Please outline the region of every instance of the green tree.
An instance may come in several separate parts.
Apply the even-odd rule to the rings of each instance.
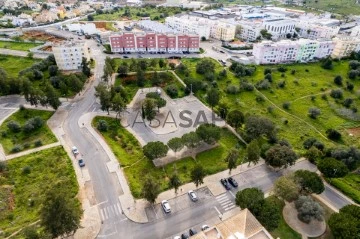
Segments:
[[[255,166],[259,161],[260,159],[260,150],[257,139],[253,140],[247,145],[246,154],[247,152],[247,162],[249,163],[249,167],[251,163],[254,163]]]
[[[175,153],[176,155],[176,152],[180,151],[184,146],[183,140],[180,138],[177,137],[170,139],[167,144],[170,149],[172,149]]]
[[[146,98],[143,103],[144,112],[145,114],[145,118],[150,121],[150,125],[152,121],[155,118],[156,114],[155,110],[154,110],[156,106],[156,100],[151,98]]]
[[[128,68],[127,64],[125,64],[127,65],[123,64],[119,66],[117,72],[120,76],[126,76],[128,72],[129,69]]]
[[[201,140],[198,135],[194,132],[190,132],[185,134],[181,138],[185,146],[187,146],[189,148],[195,148],[200,144]]]
[[[145,178],[145,181],[142,190],[142,194],[145,199],[152,204],[154,204],[156,199],[160,193],[160,186],[159,184],[153,177],[149,176]]]
[[[278,206],[274,200],[265,200],[263,205],[262,205],[261,209],[256,217],[259,222],[269,231],[272,231],[278,227],[281,217],[281,212],[278,207]]]
[[[212,59],[206,58],[204,58],[197,63],[196,68],[196,72],[199,74],[204,74],[209,72],[214,73],[215,71],[215,65]]]
[[[300,187],[295,181],[294,176],[292,175],[286,175],[288,176],[283,176],[277,179],[274,184],[273,191],[276,196],[281,198],[287,201],[292,201],[297,199],[299,195]]]
[[[245,118],[243,113],[241,111],[237,110],[233,110],[229,112],[226,117],[226,120],[229,124],[230,125],[236,129],[236,128],[241,127],[241,126],[244,122]]]
[[[320,204],[316,202],[309,196],[300,196],[295,202],[295,206],[298,212],[298,217],[302,222],[309,223],[313,219],[315,219],[319,221],[323,221],[324,211]]]
[[[116,113],[116,118],[119,117],[120,119],[120,115],[126,107],[126,104],[120,95],[121,94],[116,94],[111,101],[111,109],[115,111]]]
[[[59,101],[59,96],[57,92],[51,84],[47,84],[45,87],[45,93],[47,100],[48,104],[54,109],[56,110],[61,104],[60,99]]]
[[[254,115],[247,117],[245,121],[245,131],[247,135],[250,139],[256,139],[264,135],[268,137],[269,138],[275,135],[275,126],[272,121],[264,117],[262,117],[257,115]]]
[[[307,170],[297,170],[294,174],[296,182],[300,185],[302,193],[311,194],[313,193],[320,194],[325,190],[324,184],[322,180],[318,174],[314,172],[311,172]]]
[[[104,111],[107,111],[108,114],[110,114],[111,102],[111,94],[106,84],[104,83],[99,83],[99,85],[95,87],[95,96],[99,98],[100,100],[101,109]]]
[[[202,140],[208,144],[213,144],[217,142],[220,138],[221,134],[221,129],[217,126],[213,124],[202,124],[196,129],[196,133],[200,138]]]
[[[273,146],[266,152],[265,162],[266,164],[276,168],[280,168],[285,167],[285,168],[290,165],[294,165],[295,161],[296,161],[297,157],[296,153],[289,147],[285,145],[282,145],[278,144]]]
[[[261,35],[264,39],[271,40],[272,36],[273,35],[266,30],[267,29],[262,29],[260,32]]]
[[[158,158],[165,157],[168,151],[168,146],[163,143],[159,141],[154,141],[156,142],[150,142],[143,147],[143,151],[145,156],[151,160]]]
[[[89,66],[89,63],[85,57],[83,57],[82,60],[81,66],[83,74],[87,76],[88,77],[92,76],[91,75],[91,70]]]
[[[238,206],[242,209],[248,208],[254,215],[258,215],[258,214],[261,210],[261,208],[264,203],[264,194],[260,189],[256,188],[247,188],[237,192],[236,195],[235,201]]]
[[[88,15],[87,18],[88,21],[94,21],[94,16],[92,15]]]
[[[334,178],[340,177],[344,177],[349,171],[345,164],[341,161],[337,160],[333,158],[326,158],[318,161],[317,166],[321,173],[323,173],[325,177]]]
[[[341,213],[333,213],[330,217],[328,224],[335,239],[340,239],[357,238],[359,237],[360,229],[359,220],[348,214],[339,212]]]
[[[214,109],[212,108],[218,104],[220,99],[220,95],[218,89],[214,88],[212,88],[207,92],[207,97],[206,97],[208,104],[212,107],[210,108]]]
[[[156,105],[158,109],[158,113],[160,110],[160,108],[165,107],[167,102],[166,101],[165,99],[159,97],[156,101]]]
[[[171,176],[169,182],[169,184],[170,188],[174,188],[175,192],[176,195],[178,191],[178,190],[181,185],[181,181],[179,177],[177,172],[175,171]]]
[[[165,63],[164,59],[161,58],[161,60],[160,58],[158,63],[160,68],[162,68],[166,66],[166,61]]]
[[[138,70],[137,73],[137,79],[136,77],[137,81],[137,85],[140,87],[144,87],[145,83],[145,76],[143,71],[142,70]]]
[[[197,163],[193,169],[192,168],[191,175],[190,174],[192,182],[197,186],[195,187],[197,187],[202,184],[203,184],[203,180],[206,174],[205,175],[205,171],[202,165]]]
[[[45,197],[43,201],[42,206],[40,213],[41,223],[47,232],[51,234],[54,239],[60,236],[68,236],[74,234],[76,230],[80,227],[80,220],[82,213],[79,201],[77,199],[71,198],[63,192],[59,191],[55,185],[54,185],[53,189],[46,193]]]
[[[231,170],[234,169],[236,169],[237,165],[237,161],[239,157],[239,151],[235,148],[231,148],[229,152],[225,159],[225,160],[228,164],[229,174],[231,174]]]
[[[314,163],[321,155],[321,151],[314,146],[310,146],[312,147],[306,151],[305,156],[311,163]]]

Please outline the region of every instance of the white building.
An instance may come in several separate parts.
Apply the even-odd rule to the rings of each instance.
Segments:
[[[261,24],[245,21],[240,21],[238,23],[240,30],[238,37],[245,41],[249,42],[253,42],[254,41],[260,36],[261,36],[260,31],[262,30],[261,25]]]
[[[236,26],[232,24],[218,21],[216,21],[216,22],[211,28],[210,35],[212,38],[224,41],[230,41],[234,39],[236,30]]]
[[[96,25],[93,23],[79,24],[81,23],[76,23],[72,24],[67,24],[66,27],[67,27],[69,31],[74,32],[81,32],[81,33],[90,35],[99,33],[100,32],[96,29]]]
[[[338,26],[328,26],[315,23],[311,22],[307,22],[301,20],[296,23],[296,28],[298,28],[298,33],[301,37],[311,39],[331,39],[339,33],[340,27]]]
[[[167,17],[165,20],[165,25],[166,25],[176,31],[186,34],[196,34],[207,39],[209,39],[210,35],[210,26],[207,24],[201,22],[195,21],[190,20],[188,17],[181,17],[183,18],[175,17]]]
[[[88,48],[86,42],[64,42],[66,43],[61,43],[57,45],[52,46],[52,50],[58,67],[61,70],[77,70],[81,68],[82,58],[84,57],[88,60],[90,60],[90,56]]]
[[[359,37],[345,36],[340,36],[342,37],[337,37],[333,39],[334,43],[335,43],[335,47],[333,52],[332,55],[333,58],[340,58],[348,56],[352,52],[359,52],[360,50],[360,39]]]
[[[355,37],[360,37],[360,26],[357,26],[351,29],[351,31],[350,36]]]
[[[286,35],[290,33],[291,34],[293,34],[295,31],[295,21],[290,19],[272,19],[268,20],[265,20],[262,25],[262,28],[267,30],[272,36],[272,39],[275,40],[286,38]]]
[[[255,60],[255,64],[268,64],[289,63],[298,61],[301,62],[307,62],[316,59],[324,58],[330,56],[334,48],[334,43],[331,41],[321,41],[305,39],[301,39],[297,41],[283,40],[278,42],[264,41],[263,42],[254,44],[253,49],[253,53]]]

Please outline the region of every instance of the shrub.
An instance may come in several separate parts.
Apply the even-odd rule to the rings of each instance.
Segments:
[[[289,102],[284,102],[282,106],[284,109],[288,110],[290,107],[291,103]]]
[[[231,94],[237,94],[239,92],[239,88],[237,86],[233,85],[229,85],[228,87],[227,85],[226,91],[225,89],[226,93]]]
[[[349,67],[353,70],[355,70],[360,67],[360,62],[356,60],[353,60],[349,61]]]
[[[252,91],[254,90],[254,86],[250,83],[246,81],[241,81],[240,84],[240,89],[246,91]]]
[[[280,66],[276,69],[280,72],[284,72],[283,73],[287,71],[287,68],[283,66]]]
[[[339,75],[337,75],[334,79],[334,83],[337,85],[341,86],[342,84],[342,80],[343,80],[341,76]]]
[[[178,95],[178,89],[176,85],[170,85],[166,87],[166,91],[168,95],[172,98],[176,98]]]
[[[43,145],[42,141],[40,140],[36,140],[34,143],[35,148],[36,147],[39,147]]]
[[[279,89],[280,88],[284,88],[286,84],[287,83],[283,80],[284,81],[280,81],[278,84]]]
[[[348,76],[350,79],[354,79],[359,75],[359,71],[357,70],[350,70],[348,74]]]
[[[265,80],[262,80],[256,83],[256,88],[259,90],[266,90],[270,88],[271,86],[270,82],[268,80],[264,79]]]
[[[16,153],[21,151],[22,149],[21,145],[15,145],[11,150],[12,153]]]
[[[291,74],[294,75],[295,75],[296,71],[297,70],[292,69],[294,70],[291,70]]]
[[[298,212],[298,219],[305,223],[309,223],[312,219],[315,219],[319,221],[323,221],[323,219],[324,211],[322,207],[309,196],[300,196],[298,200],[295,201],[295,206]]]
[[[7,163],[4,161],[0,161],[0,173],[2,173],[6,171],[7,169]]]
[[[316,119],[321,113],[320,109],[313,107],[315,108],[309,108],[309,116],[314,119]]]
[[[104,120],[99,120],[97,125],[97,129],[102,132],[106,132],[108,129],[108,123]]]
[[[269,81],[270,82],[272,82],[273,78],[272,79],[272,75],[273,74],[269,73],[265,75],[265,79]]]
[[[346,89],[349,91],[353,91],[354,87],[354,85],[352,83],[348,82],[346,82]]]
[[[268,114],[269,113],[273,113],[274,109],[274,107],[272,106],[271,106],[267,107]]]
[[[346,165],[341,161],[337,160],[333,158],[327,158],[319,160],[317,166],[321,173],[323,173],[325,177],[333,178],[344,177],[349,171]]]
[[[22,173],[25,174],[30,174],[31,172],[31,167],[27,165],[28,166],[26,166],[22,169]]]
[[[346,98],[343,102],[343,106],[347,108],[349,108],[353,102],[353,99],[349,98]]]
[[[321,98],[324,100],[327,100],[327,95],[326,94],[322,94]]]
[[[343,97],[343,93],[341,89],[335,89],[331,90],[330,96],[335,99],[341,99]]]
[[[271,74],[272,70],[269,68],[265,68],[264,71],[264,75]]]
[[[256,97],[256,101],[259,102],[264,102],[265,100],[263,96],[261,95],[257,95]]]
[[[15,121],[11,121],[7,123],[7,126],[10,130],[11,131],[14,133],[17,133],[21,131],[21,127],[19,123]]]
[[[330,58],[326,58],[326,59],[322,61],[321,66],[322,68],[330,70],[334,68],[333,67],[332,60]]]
[[[327,130],[326,131],[327,137],[332,140],[336,141],[341,139],[341,135],[337,130],[333,129],[329,129]]]

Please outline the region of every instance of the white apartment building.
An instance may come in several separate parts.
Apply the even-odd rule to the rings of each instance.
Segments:
[[[350,36],[353,37],[360,37],[360,26],[357,26],[351,29],[351,31]]]
[[[56,62],[57,65],[60,70],[77,70],[81,68],[82,58],[84,57],[88,60],[90,60],[90,56],[88,48],[86,42],[64,42],[66,43],[61,43],[57,45],[52,45],[52,49]]]
[[[345,36],[341,36],[333,39],[335,46],[334,50],[332,53],[332,57],[335,58],[341,58],[350,55],[350,53],[354,51],[356,52],[360,51],[360,39],[359,37]]]
[[[188,34],[195,34],[199,35],[200,38],[204,37],[207,39],[211,38],[210,37],[210,27],[208,24],[197,21],[191,20],[189,18],[185,17],[180,18],[178,17],[167,17],[165,20],[165,25],[172,29],[181,33]]]
[[[272,39],[275,40],[286,38],[286,36],[288,33],[293,34],[295,31],[295,21],[290,19],[272,19],[268,20],[265,20],[262,25],[262,29],[266,29],[271,35],[272,33]]]
[[[263,42],[254,44],[253,49],[253,53],[256,64],[268,64],[289,63],[298,61],[301,62],[307,62],[313,60],[317,58],[324,58],[330,56],[334,48],[334,43],[331,41],[321,41],[305,39],[301,39],[297,41],[283,40],[278,42],[264,41]]]
[[[337,35],[341,27],[337,26],[329,26],[321,25],[304,21],[299,21],[296,23],[296,27],[299,28],[298,34],[302,37],[315,40],[316,39],[331,39]]]
[[[260,36],[261,36],[260,32],[262,28],[261,29],[261,24],[260,24],[249,22],[242,21],[237,24],[240,26],[240,30],[241,29],[239,34],[238,37],[248,42],[254,42]]]
[[[217,21],[214,25],[211,26],[210,36],[213,38],[224,41],[230,41],[234,39],[236,30],[236,26],[232,24]]]

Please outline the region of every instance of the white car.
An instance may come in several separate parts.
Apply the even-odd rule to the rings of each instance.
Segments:
[[[72,152],[74,155],[75,156],[79,154],[79,152],[76,146],[73,146],[72,148]]]
[[[193,190],[190,190],[189,192],[188,190],[188,194],[191,200],[195,202],[196,200],[197,202],[198,198],[194,191]]]
[[[201,228],[202,231],[204,231],[210,228],[209,227],[208,225],[203,225]]]
[[[176,236],[172,239],[181,239],[181,237],[180,236]]]
[[[170,213],[171,212],[171,208],[170,205],[167,200],[163,200],[161,203],[163,209],[165,213]]]

